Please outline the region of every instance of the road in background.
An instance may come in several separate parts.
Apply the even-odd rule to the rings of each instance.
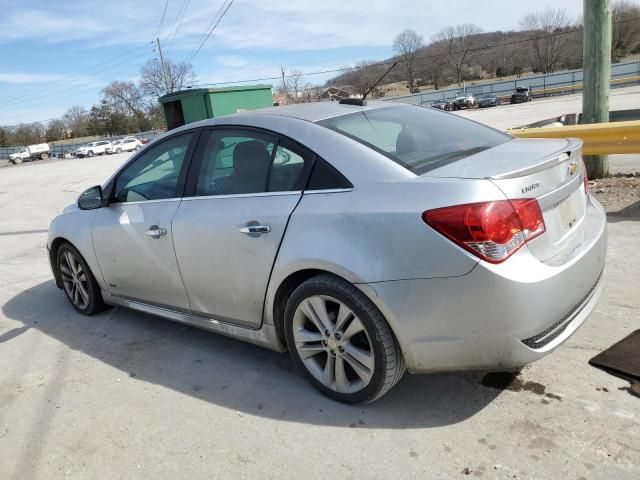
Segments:
[[[550,119],[568,113],[580,113],[582,109],[582,94],[535,99],[531,102],[513,105],[505,104],[498,107],[482,108],[457,111],[453,113],[488,125],[501,130],[523,126],[543,120]],[[640,109],[640,86],[635,86],[611,90],[610,95],[610,111],[620,110]],[[610,174],[620,174],[640,172],[640,155],[610,155]]]

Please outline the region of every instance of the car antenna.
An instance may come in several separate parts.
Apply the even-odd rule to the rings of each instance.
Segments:
[[[362,98],[345,98],[339,101],[339,104],[344,104],[362,106],[366,106],[366,98],[377,86],[392,69],[396,66],[398,62],[396,60],[391,66],[375,83],[363,96]]]

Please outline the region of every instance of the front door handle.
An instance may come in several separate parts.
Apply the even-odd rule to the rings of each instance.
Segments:
[[[149,236],[153,238],[157,239],[167,234],[167,230],[165,228],[161,228],[156,225],[152,225],[146,232],[145,230],[145,235]]]
[[[245,227],[239,229],[240,232],[247,234],[265,234],[270,232],[271,231],[271,227],[267,225],[253,225]]]

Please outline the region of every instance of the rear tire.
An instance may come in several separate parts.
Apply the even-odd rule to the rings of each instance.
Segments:
[[[284,317],[286,343],[295,364],[315,387],[328,397],[344,403],[367,403],[378,399],[391,389],[402,377],[405,371],[404,357],[394,336],[383,315],[365,294],[352,284],[338,277],[328,274],[321,274],[309,279],[296,288],[287,302]]]
[[[101,291],[93,274],[82,256],[77,249],[68,243],[64,243],[58,249],[56,257],[58,272],[63,284],[63,289],[69,301],[77,312],[89,316],[103,311],[106,307],[102,297]]]

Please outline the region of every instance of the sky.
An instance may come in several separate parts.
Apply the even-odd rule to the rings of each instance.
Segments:
[[[90,106],[101,99],[101,89],[112,80],[138,80],[141,65],[158,55],[154,40],[159,37],[165,58],[178,62],[190,58],[225,1],[217,0],[0,0],[0,126],[46,120],[60,116],[72,105]],[[582,13],[582,0],[540,0],[525,3],[512,0],[321,0],[235,0],[223,18],[191,62],[200,83],[228,82],[278,76],[282,65],[288,70],[314,72],[341,68],[363,60],[381,60],[392,55],[391,44],[395,35],[408,27],[423,35],[426,42],[443,27],[464,23],[475,23],[485,31],[518,29],[518,20],[531,10],[542,10],[548,6],[565,8],[574,19]],[[333,75],[307,76],[306,81],[320,84]]]

